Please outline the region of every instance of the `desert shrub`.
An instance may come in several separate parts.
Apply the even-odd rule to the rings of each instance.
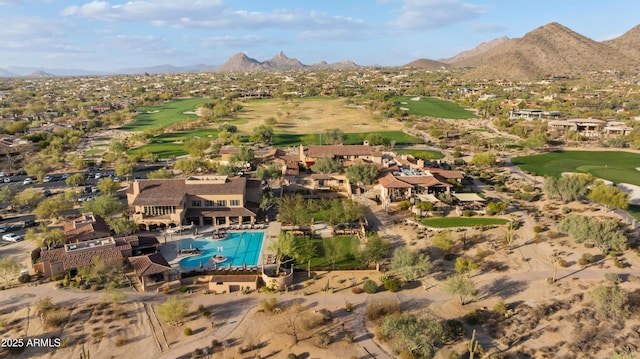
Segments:
[[[352,293],[357,294],[359,294],[363,292],[363,289],[359,287],[354,287],[351,289]]]
[[[181,286],[179,289],[180,292],[183,293],[187,293],[185,292],[189,291],[189,287],[187,286]]]
[[[124,345],[128,344],[128,340],[126,336],[121,335],[116,338],[115,345],[118,347],[124,346]]]
[[[186,327],[184,330],[184,334],[185,336],[189,336],[193,334],[193,332],[191,328],[190,327]]]
[[[463,318],[464,322],[468,324],[469,325],[473,325],[482,324],[484,321],[484,313],[482,310],[478,309],[470,312],[466,314]]]
[[[84,283],[79,285],[79,289],[83,290],[87,290],[89,287],[85,284]]]
[[[365,310],[365,314],[367,319],[372,321],[388,315],[394,313],[400,312],[399,302],[395,300],[387,298],[389,299],[378,300],[370,302],[367,306]]]
[[[345,342],[349,344],[353,343],[355,339],[355,336],[353,334],[349,333],[344,336],[344,338]]]
[[[398,354],[398,359],[414,359],[416,358],[414,354],[407,348],[403,348]]]
[[[268,300],[264,299],[260,301],[260,306],[262,310],[269,313],[273,313],[276,310],[277,306],[277,299],[275,298],[271,298]]]
[[[533,227],[533,229],[534,233],[538,233],[542,232],[542,227],[537,225]]]
[[[403,201],[399,203],[398,204],[398,205],[401,210],[405,210],[409,209],[412,205],[412,203],[411,202],[407,200],[408,201]]]
[[[588,253],[584,253],[581,258],[583,258],[589,262],[587,263],[592,263],[594,260],[594,256],[592,254]]]
[[[26,283],[31,281],[31,275],[27,273],[26,273],[24,274],[23,274],[18,277],[18,281],[21,283]]]
[[[372,294],[376,292],[378,288],[378,286],[376,282],[370,279],[368,279],[363,282],[363,284],[362,289],[367,293]]]
[[[44,322],[46,327],[51,328],[59,328],[64,324],[68,317],[66,311],[62,309],[52,309],[45,313],[44,317],[45,321]]]
[[[331,342],[331,336],[326,332],[321,332],[316,335],[314,342],[315,345],[319,347],[324,347],[328,346]]]
[[[568,207],[563,207],[562,209],[562,213],[564,214],[568,214],[571,213],[572,209]]]
[[[221,345],[220,342],[216,339],[212,339],[211,346],[212,348],[216,348],[220,346]]]
[[[205,310],[201,312],[202,316],[206,318],[209,318],[211,316],[211,312],[209,310]]]
[[[446,320],[443,324],[444,333],[447,341],[454,342],[465,334],[464,324],[458,320],[452,319],[450,320]]]
[[[618,284],[622,282],[622,279],[619,274],[615,273],[605,273],[604,278],[605,276],[605,279],[613,283],[614,284]]]
[[[348,313],[349,312],[353,310],[353,303],[352,303],[348,301],[346,302],[344,302],[344,311],[345,309]]]
[[[290,353],[287,355],[287,359],[297,359],[297,355],[292,353]]]
[[[100,289],[100,285],[96,283],[95,283],[91,285],[91,290],[94,291],[98,291]]]
[[[508,306],[507,305],[504,301],[505,300],[499,300],[493,307],[493,312],[501,316],[506,316],[509,310]]]
[[[614,261],[614,265],[618,268],[624,268],[624,262],[621,260],[617,258],[615,258]]]
[[[481,260],[487,257],[489,253],[485,250],[481,249],[479,249],[476,251],[476,255],[475,255],[478,260]]]
[[[36,311],[38,314],[43,313],[45,313],[55,308],[52,302],[52,297],[48,296],[41,299],[36,302]]]
[[[559,259],[558,261],[558,265],[559,265],[564,268],[568,267],[569,266],[568,262],[564,259]]]
[[[384,285],[383,283],[385,289],[391,292],[396,292],[400,290],[400,283],[397,279],[393,278],[392,278],[385,280]]]

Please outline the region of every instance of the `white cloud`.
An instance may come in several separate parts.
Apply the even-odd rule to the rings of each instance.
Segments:
[[[473,19],[478,17],[485,13],[487,7],[480,5],[476,5],[465,2],[461,0],[404,0],[402,6],[399,11],[399,16],[389,24],[395,28],[406,29],[431,29],[445,26],[457,22]]]
[[[335,16],[316,11],[303,9],[275,9],[270,12],[241,10],[230,10],[228,5],[221,0],[199,0],[194,2],[178,0],[141,0],[128,2],[124,4],[113,4],[106,1],[94,0],[79,6],[69,6],[62,11],[62,15],[106,21],[145,21],[157,26],[167,26],[181,28],[225,29],[254,29],[263,28],[302,29],[326,27],[356,28],[363,25],[363,22],[349,17]]]
[[[264,38],[257,35],[250,34],[241,36],[229,35],[210,37],[203,39],[201,45],[205,48],[218,48],[225,47],[244,48],[249,46],[262,45],[266,42],[269,42],[269,40]]]

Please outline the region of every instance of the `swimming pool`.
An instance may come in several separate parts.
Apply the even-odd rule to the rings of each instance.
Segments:
[[[225,239],[220,240],[200,239],[184,239],[179,242],[180,249],[184,250],[192,248],[197,248],[203,251],[201,254],[196,255],[180,260],[179,264],[184,267],[189,268],[199,268],[201,264],[207,268],[211,268],[212,264],[211,257],[218,255],[226,257],[226,261],[217,264],[218,267],[229,266],[230,262],[232,267],[251,266],[257,266],[264,237],[264,232],[230,232]]]

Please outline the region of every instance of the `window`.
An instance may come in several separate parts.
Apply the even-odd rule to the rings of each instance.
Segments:
[[[204,206],[207,207],[212,207],[214,206],[214,202],[210,200],[205,200],[204,202]]]
[[[240,206],[240,201],[238,200],[230,200],[230,206],[232,207],[236,207]]]
[[[200,200],[193,200],[192,203],[192,207],[201,207],[202,205],[202,201]]]
[[[145,215],[158,216],[170,214],[175,214],[175,207],[171,206],[145,206],[143,210],[143,211]]]
[[[227,201],[225,200],[217,200],[216,205],[217,203],[217,207],[218,206],[226,207],[227,205]]]

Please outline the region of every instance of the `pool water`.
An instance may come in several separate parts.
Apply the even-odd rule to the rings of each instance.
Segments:
[[[179,262],[181,266],[191,268],[199,268],[201,264],[208,268],[212,267],[211,257],[218,255],[224,256],[228,259],[221,263],[215,264],[219,267],[225,267],[231,265],[232,267],[251,266],[257,266],[264,237],[264,232],[230,232],[226,238],[221,240],[201,239],[184,239],[179,242],[180,248],[184,250],[192,248],[197,248],[203,251],[203,253],[185,258]]]

